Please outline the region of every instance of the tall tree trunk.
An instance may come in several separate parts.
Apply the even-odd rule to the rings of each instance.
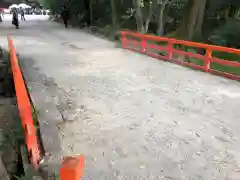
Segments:
[[[181,38],[188,40],[191,40],[193,37],[194,33],[194,29],[198,13],[199,6],[202,0],[188,0],[188,3],[186,7],[185,15],[184,15],[182,23],[179,31],[178,34],[180,37]]]
[[[157,30],[157,34],[158,36],[162,36],[163,35],[164,27],[164,21],[163,16],[164,12],[164,8],[160,8],[159,10],[158,25]]]
[[[89,4],[90,18],[90,24],[94,23],[93,22],[93,0],[89,0]]]
[[[230,11],[229,6],[225,9],[224,14],[223,20],[224,18],[224,20],[228,20],[229,18],[229,9]]]
[[[147,34],[149,26],[149,25],[152,19],[153,11],[153,4],[150,0],[149,4],[149,8],[147,17],[145,23],[145,31]]]
[[[238,17],[238,13],[239,9],[238,7],[230,4],[228,4],[228,7],[224,10],[224,14],[223,19],[226,21],[231,18],[236,19]]]
[[[91,21],[91,9],[89,0],[84,0],[84,3],[86,14],[85,18],[86,20],[87,25],[90,26],[92,22]]]
[[[234,6],[235,5],[230,5],[229,10],[229,17],[234,19],[235,18],[238,16],[238,9],[239,11],[238,7]]]
[[[157,32],[156,32],[158,36],[162,36],[164,31],[165,22],[166,22],[164,18],[164,12],[165,8],[169,1],[170,0],[164,0],[162,1],[158,0],[158,8],[159,6],[158,10],[159,12],[158,19],[158,23]]]
[[[110,37],[111,35],[111,38],[115,39],[117,37],[116,34],[120,28],[119,26],[120,26],[118,18],[118,15],[116,6],[116,2],[115,0],[111,0],[112,17],[112,27],[113,25],[112,29]]]
[[[111,0],[112,15],[112,23],[114,28],[117,29],[118,23],[118,18],[116,6],[115,0]]]
[[[234,15],[234,19],[237,19],[239,16],[239,8],[236,9],[238,10],[236,10]]]
[[[198,38],[197,39],[201,38],[202,34],[203,24],[204,18],[204,14],[207,0],[201,0],[201,2],[198,9],[198,13],[195,26],[195,30],[194,37]]]
[[[141,0],[133,0],[133,4],[135,8],[136,12],[135,15],[137,27],[138,32],[143,33],[145,32],[144,29],[143,17],[141,9]]]

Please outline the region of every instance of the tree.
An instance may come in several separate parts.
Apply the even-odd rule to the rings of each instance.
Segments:
[[[153,15],[153,2],[151,1],[149,1],[148,7],[148,11],[147,16],[145,21],[145,25],[144,28],[145,32],[148,32],[149,26],[150,23]]]
[[[144,7],[144,5],[143,0],[133,0],[133,4],[135,9],[135,14],[137,29],[137,31],[141,33],[145,33],[144,24],[142,11],[142,7]]]
[[[203,26],[204,16],[205,9],[207,0],[201,0],[201,2],[198,7],[198,12],[194,29],[194,37],[197,39],[201,39]]]
[[[164,15],[164,11],[166,7],[171,0],[144,0],[146,1],[140,0],[133,0],[135,9],[135,15],[137,27],[138,31],[143,33],[147,33],[149,29],[149,26],[152,21],[154,14],[155,14],[157,26],[156,34],[159,35],[163,35],[164,26],[166,21],[165,20]]]
[[[61,5],[65,4],[64,3],[64,0],[40,0],[41,3],[46,7],[50,9],[52,9],[50,10],[54,13],[52,14],[56,14],[59,13],[61,9]]]
[[[112,37],[121,27],[135,31],[136,30],[141,33],[154,33],[159,36],[169,35],[169,32],[172,37],[190,40],[207,41],[211,35],[211,40],[217,33],[224,34],[221,29],[228,29],[227,36],[224,35],[225,40],[229,46],[232,44],[232,40],[226,40],[230,39],[232,31],[235,31],[231,28],[237,25],[233,20],[237,21],[240,5],[240,0],[130,0],[53,0],[39,0],[55,14],[60,14],[62,4],[66,4],[70,10],[71,14],[71,21],[77,25],[86,23],[89,27],[93,27],[106,35]],[[219,40],[223,35],[218,38]],[[226,27],[232,27],[230,28],[225,28]]]
[[[86,14],[85,12],[85,20],[88,26],[90,26],[91,25],[93,20],[92,7],[92,0],[84,0],[84,5]]]
[[[119,25],[117,12],[116,5],[116,1],[115,0],[111,0],[111,4],[112,14],[112,22],[114,29],[118,29],[118,25]]]
[[[158,22],[156,34],[160,36],[162,36],[163,35],[164,27],[166,20],[166,18],[164,18],[164,11],[166,7],[169,2],[169,0],[157,0],[158,10]]]
[[[201,33],[202,24],[203,20],[204,13],[206,1],[204,0],[188,0],[188,2],[185,10],[185,14],[179,31],[178,34],[179,37],[186,40],[192,40],[195,34],[193,33],[198,32],[196,33]],[[198,20],[200,20],[201,21],[197,23]],[[195,31],[195,29],[197,26],[197,30]]]

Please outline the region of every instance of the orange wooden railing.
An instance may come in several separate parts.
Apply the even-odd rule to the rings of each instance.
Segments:
[[[38,139],[36,135],[36,129],[34,126],[34,122],[32,116],[32,107],[30,101],[21,71],[16,53],[15,47],[14,47],[12,39],[8,36],[8,42],[10,54],[11,64],[12,69],[15,88],[19,113],[23,129],[24,129],[25,140],[27,147],[31,163],[36,168],[34,169],[38,169],[40,156],[39,144],[37,140]],[[80,180],[81,178],[84,166],[84,157],[82,156],[78,156],[76,157],[69,157],[65,158],[61,166],[60,171],[60,180]]]
[[[213,57],[212,53],[215,51],[222,52],[230,53],[240,55],[240,50],[231,48],[224,47],[205,44],[199,43],[180,40],[175,39],[171,38],[161,37],[151,35],[143,34],[127,31],[121,31],[121,39],[123,48],[131,50],[145,54],[158,59],[173,62],[182,65],[221,76],[235,80],[240,80],[240,75],[231,74],[226,72],[219,71],[211,68],[211,62],[222,64],[221,65],[233,67],[240,68],[240,63],[235,61],[225,60]],[[175,48],[176,45],[182,45],[186,47],[191,47],[203,49],[205,50],[205,55],[200,54],[192,52],[187,52],[183,50]],[[183,55],[192,58],[196,58],[203,61],[203,66],[181,60],[175,55]],[[158,52],[167,52],[167,55],[162,55]],[[166,43],[166,46],[158,45],[158,43]],[[155,50],[153,51],[150,50]]]
[[[84,166],[84,157],[82,156],[79,156],[75,157],[69,157],[65,158],[60,169],[60,180],[81,180],[82,175]]]
[[[11,62],[11,67],[12,69],[15,88],[17,101],[18,108],[21,121],[24,132],[27,148],[30,158],[31,162],[37,170],[40,156],[39,146],[37,141],[36,130],[34,126],[34,122],[32,116],[32,108],[28,95],[25,85],[23,77],[21,72],[16,53],[15,47],[14,47],[12,39],[8,36],[8,42],[10,54]]]

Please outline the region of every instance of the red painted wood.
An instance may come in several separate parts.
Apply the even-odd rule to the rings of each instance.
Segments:
[[[187,62],[180,60],[176,58],[174,58],[170,61],[180,65],[188,67],[195,69],[197,69],[203,71],[204,71],[204,67],[202,66]]]
[[[193,53],[191,52],[186,52],[181,50],[175,49],[171,50],[174,51],[172,52],[180,55],[184,55],[192,58],[196,58],[201,60],[205,60],[206,57],[202,55]]]
[[[168,56],[168,60],[171,60],[173,57],[173,49],[174,51],[173,47],[173,43],[172,42],[168,42],[168,48],[167,46]]]
[[[228,78],[234,80],[240,81],[240,76],[233,75],[225,72],[223,72],[216,70],[210,69],[209,72],[212,72],[210,73],[220,76],[224,76],[222,77]]]
[[[83,156],[79,156],[77,157],[69,157],[65,158],[60,169],[60,180],[81,180],[84,166],[84,158]]]
[[[30,159],[32,163],[36,169],[38,168],[38,164],[40,157],[39,145],[38,145],[36,133],[32,116],[32,109],[31,105],[25,85],[24,81],[18,61],[18,60],[12,39],[8,36],[8,42],[10,54],[11,61],[11,65],[12,69],[14,82],[16,93],[18,107],[22,125],[23,129],[24,129],[25,139],[26,144]]]
[[[216,58],[212,58],[212,60],[210,61],[215,62],[223,65],[235,67],[239,67],[240,69],[240,63],[239,62],[224,60]]]
[[[205,71],[206,72],[208,72],[210,68],[212,56],[212,50],[208,49],[206,51],[205,57],[206,55],[206,59],[204,63]]]
[[[211,62],[215,62],[223,65],[235,67],[240,68],[240,63],[232,61],[224,60],[212,57],[212,52],[217,51],[236,54],[236,55],[240,55],[240,50],[236,49],[218,46],[199,43],[187,41],[179,40],[171,38],[162,37],[145,34],[143,34],[127,31],[122,31],[121,34],[125,36],[126,44],[136,45],[134,46],[140,47],[141,50],[135,49],[132,47],[127,47],[127,49],[130,49],[136,52],[140,52],[155,58],[164,60],[168,60],[177,64],[189,67],[203,71],[208,72],[228,78],[236,80],[240,80],[240,76],[214,70],[211,69]],[[197,65],[192,63],[181,61],[175,58],[173,58],[173,54],[183,55],[188,57],[195,58],[199,59],[204,61],[204,66]],[[185,52],[185,51],[173,48],[175,44],[176,45],[181,45],[203,49],[205,49],[206,53],[205,55],[198,54],[191,52]],[[148,50],[149,49],[153,49],[159,51],[168,51],[168,56],[162,56],[157,53],[153,53],[146,50],[146,46]],[[152,42],[167,42],[168,44],[167,46],[163,46],[152,44]],[[128,40],[131,39],[137,39],[140,41],[144,41],[144,43],[140,43],[136,40]]]
[[[146,52],[147,48],[146,50],[147,46],[147,41],[143,39],[141,42],[141,51],[142,53]]]
[[[129,40],[127,39],[125,43],[126,48],[128,45],[135,45],[137,47],[141,47],[141,43],[139,41],[133,40]]]
[[[147,48],[154,49],[160,51],[168,51],[168,47],[164,46],[155,45],[153,44],[147,44]]]
[[[149,41],[166,42],[170,42],[170,41],[174,43],[175,44],[179,44],[187,46],[199,48],[206,49],[211,49],[213,51],[218,51],[231,53],[235,54],[240,55],[240,50],[238,49],[230,48],[219,46],[206,44],[194,42],[189,41],[179,40],[176,39],[163,37],[146,34],[142,34],[134,32],[128,31],[124,31],[125,35],[128,36],[136,37],[141,39],[142,38],[148,39]]]

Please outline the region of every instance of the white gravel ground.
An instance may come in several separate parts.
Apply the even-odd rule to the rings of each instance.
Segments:
[[[75,29],[64,30],[61,25],[47,21],[33,21],[22,23],[20,31],[14,30],[8,21],[0,25],[0,42],[6,47],[5,36],[7,32],[12,34],[19,54],[33,57],[31,62],[38,71],[54,99],[66,122],[59,131],[62,139],[61,144],[62,148],[61,155],[67,155],[84,154],[86,158],[86,165],[84,171],[84,179],[91,180],[187,180],[211,180],[240,179],[240,163],[240,83],[236,82],[157,60],[128,51],[116,48],[114,43],[99,38]]]

